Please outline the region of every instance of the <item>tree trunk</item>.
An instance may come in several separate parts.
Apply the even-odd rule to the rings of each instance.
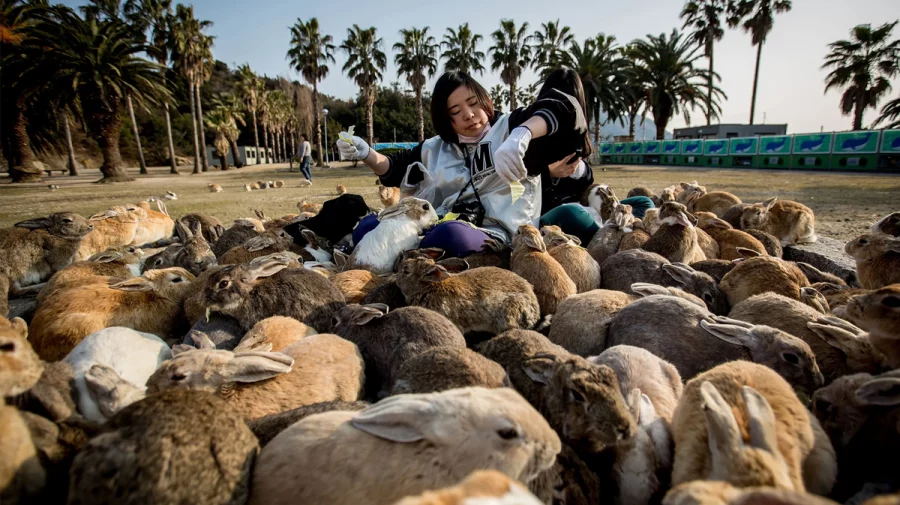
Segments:
[[[864,112],[867,105],[865,99],[865,93],[866,92],[862,91],[857,94],[854,107],[854,111],[853,130],[861,130],[862,128]]]
[[[255,109],[252,113],[253,125],[254,137],[256,153],[257,153],[256,160],[256,164],[262,164],[262,159],[260,155],[260,147],[258,135],[257,113]]]
[[[189,92],[192,121],[193,140],[194,152],[194,163],[193,174],[200,174],[200,158],[198,134],[197,119],[195,101],[194,87],[193,83],[189,83],[190,92]],[[203,154],[205,158],[205,152]]]
[[[104,177],[98,182],[102,183],[123,182],[134,181],[123,168],[119,147],[119,142],[121,126],[121,119],[118,111],[104,112],[104,116],[99,118],[91,128],[96,134],[94,135],[101,149],[103,157],[103,163],[100,168]]]
[[[264,122],[263,126],[264,138],[264,158],[266,164],[271,163],[269,156],[269,146],[268,127]]]
[[[14,159],[8,160],[9,166],[9,172],[13,182],[41,182],[43,171],[31,147],[29,137],[27,133],[27,123],[24,107],[19,104],[17,115],[14,121],[13,128],[13,139]]]
[[[295,143],[294,132],[290,132],[290,156],[292,157],[296,155],[296,148]]]
[[[228,153],[227,149],[224,153],[224,154],[217,152],[220,162],[220,168],[223,172],[224,171],[228,170],[227,157]]]
[[[280,133],[281,139],[282,152],[284,157],[284,162],[289,162],[290,158],[290,154],[287,149],[287,136],[284,128],[283,127]]]
[[[634,137],[635,133],[636,113],[630,113],[629,116],[629,136]]]
[[[706,117],[708,127],[711,123],[713,114],[712,99],[714,84],[714,44],[710,41],[709,50],[709,72],[708,79],[707,102],[707,112]]]
[[[229,144],[232,152],[234,164],[235,168],[243,168],[244,164],[240,157],[239,149],[235,139],[229,139]]]
[[[172,134],[170,114],[168,104],[164,104],[164,113],[165,117],[168,146],[170,159],[170,174],[179,174],[176,163],[174,145]]]
[[[416,108],[418,124],[418,141],[423,143],[424,139],[424,123],[423,112],[422,89],[422,85],[417,85],[415,90],[416,94]]]
[[[209,167],[208,159],[206,155],[206,145],[205,130],[203,122],[203,116],[201,98],[199,82],[196,86],[196,101],[199,130],[200,143],[202,147],[202,151],[203,155],[201,161],[202,171],[204,172],[208,171]]]
[[[368,142],[370,146],[374,145],[374,135],[373,112],[375,97],[374,89],[371,86],[366,88],[367,106],[367,130]]]
[[[77,176],[78,174],[76,164],[74,151],[70,128],[68,114],[63,111],[63,117],[64,131],[66,139],[68,158],[68,167],[70,176]]]
[[[510,99],[509,97],[510,112],[514,111],[517,107],[517,103],[516,94],[517,83],[514,78],[510,83]]]
[[[140,174],[145,175],[148,173],[142,149],[138,128],[135,117],[132,100],[130,95],[126,95],[126,100],[132,125],[133,135],[134,133],[137,148],[139,165],[140,169]]]
[[[761,53],[764,40],[761,40],[758,46],[754,79],[751,103],[751,108],[749,124],[752,125],[754,124],[755,113],[757,92],[759,73]]]
[[[313,85],[313,93],[312,97],[314,122],[314,131],[316,150],[317,166],[321,168],[324,164],[323,161],[322,138],[322,134],[319,114],[320,116],[319,100],[317,86],[317,81],[314,80]]]

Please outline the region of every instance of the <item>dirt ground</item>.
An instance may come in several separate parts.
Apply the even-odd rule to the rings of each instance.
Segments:
[[[260,209],[273,216],[296,212],[296,203],[304,199],[319,203],[335,197],[337,184],[344,184],[349,191],[363,196],[370,206],[379,207],[376,177],[362,165],[353,170],[348,163],[333,163],[329,169],[313,169],[313,187],[299,188],[300,172],[289,172],[286,164],[262,166],[225,171],[214,170],[203,174],[190,175],[190,167],[179,168],[184,175],[170,176],[166,167],[150,168],[150,175],[140,176],[132,183],[105,185],[93,184],[100,176],[99,171],[84,171],[79,177],[55,176],[46,178],[43,183],[13,185],[6,179],[0,179],[0,227],[8,227],[19,221],[60,211],[73,211],[88,216],[115,204],[135,202],[173,190],[179,199],[165,202],[171,215],[177,216],[192,212],[210,213],[227,224],[237,217],[253,216],[253,209]],[[730,191],[746,202],[757,202],[771,196],[798,201],[813,209],[817,218],[817,231],[820,235],[849,240],[866,231],[874,220],[900,208],[900,175],[785,171],[700,169],[684,167],[594,166],[595,182],[609,184],[621,199],[634,186],[647,186],[657,192],[668,185],[695,179],[709,189]],[[247,182],[285,180],[285,188],[245,192],[243,187]],[[209,193],[207,183],[219,183],[225,190],[221,193]],[[50,191],[48,184],[59,184],[59,189]]]

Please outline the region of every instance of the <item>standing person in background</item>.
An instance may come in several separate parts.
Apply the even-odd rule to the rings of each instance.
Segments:
[[[311,164],[311,147],[305,134],[300,133],[300,138],[301,140],[298,154],[300,169],[304,176],[309,181],[311,181],[310,162]]]

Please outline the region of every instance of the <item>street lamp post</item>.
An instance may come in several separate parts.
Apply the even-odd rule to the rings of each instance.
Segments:
[[[328,152],[329,154],[327,131],[327,116],[329,112],[327,108],[323,108],[322,112],[324,116],[325,122],[324,128],[325,134],[324,132],[325,140],[325,168],[329,167],[329,159]]]

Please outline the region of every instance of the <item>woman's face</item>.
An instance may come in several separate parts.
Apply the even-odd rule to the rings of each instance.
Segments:
[[[476,137],[480,135],[488,123],[488,118],[486,113],[479,103],[474,93],[467,86],[460,86],[449,96],[447,105],[453,128],[456,134],[471,137]]]

